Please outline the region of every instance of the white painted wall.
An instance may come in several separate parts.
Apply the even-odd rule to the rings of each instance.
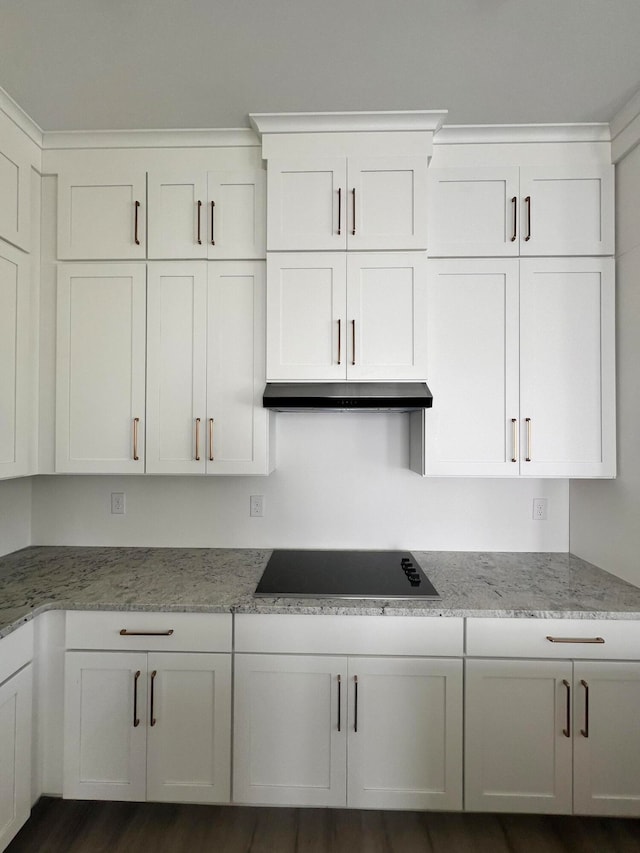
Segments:
[[[617,373],[617,422],[618,478],[611,481],[572,481],[570,489],[571,506],[570,521],[570,548],[572,552],[636,584],[640,584],[640,381],[639,377],[640,363],[640,208],[637,201],[640,196],[640,145],[629,153],[617,166],[616,183],[617,267],[616,271]]]
[[[31,517],[32,479],[27,478],[0,481],[0,556],[25,547],[31,544]]]

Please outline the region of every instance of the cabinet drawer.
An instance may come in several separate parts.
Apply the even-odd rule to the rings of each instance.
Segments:
[[[20,627],[4,638],[0,640],[0,684],[7,679],[26,664],[32,660],[34,647],[34,631],[33,622],[31,621]]]
[[[431,656],[460,656],[463,652],[463,619],[447,618],[375,616],[289,615],[248,615],[236,615],[235,636],[235,652],[259,652],[268,653]]]
[[[103,649],[124,650],[230,652],[232,647],[232,618],[230,614],[115,611],[111,612],[71,611],[66,614],[66,649]]]
[[[581,659],[637,659],[640,655],[640,622],[629,620],[535,619],[481,619],[469,618],[467,622],[466,649],[468,656],[496,657],[505,658],[514,657]]]

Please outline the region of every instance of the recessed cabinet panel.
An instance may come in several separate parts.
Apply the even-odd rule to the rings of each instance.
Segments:
[[[0,686],[0,849],[4,850],[9,843],[29,817],[32,802],[31,797],[31,771],[32,667],[29,665]]]
[[[19,152],[11,150],[7,146],[0,153],[0,237],[28,251],[30,242],[30,213],[29,206],[30,192],[31,166],[29,162],[21,156]]]
[[[206,245],[207,215],[206,176],[203,172],[187,175],[183,172],[173,174],[164,171],[148,173],[149,223],[149,258],[205,258],[207,254]]]
[[[265,210],[266,175],[264,171],[255,171],[221,173],[217,172],[209,173],[208,180],[208,197],[207,214],[208,230],[206,238],[209,259],[239,259],[264,258],[266,233]]]

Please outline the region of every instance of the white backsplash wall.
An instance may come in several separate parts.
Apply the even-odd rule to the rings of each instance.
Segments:
[[[32,478],[27,478],[0,481],[0,556],[25,547],[31,544],[31,522]]]
[[[443,550],[568,551],[569,537],[569,485],[567,480],[453,479],[424,479],[408,470],[409,418],[400,414],[280,414],[276,415],[277,443],[277,469],[270,477],[201,477],[45,476],[33,480],[33,544],[225,547],[403,548]],[[126,493],[126,515],[110,515],[110,496],[113,491]],[[532,501],[539,496],[548,498],[548,521],[533,521]],[[249,518],[249,495],[265,495],[264,518]]]

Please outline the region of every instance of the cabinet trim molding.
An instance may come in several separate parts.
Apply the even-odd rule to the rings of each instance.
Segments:
[[[448,110],[425,110],[423,111],[365,111],[331,112],[275,113],[249,114],[250,123],[258,134],[271,133],[338,132],[413,131],[430,131],[434,134],[439,130],[447,116]]]

